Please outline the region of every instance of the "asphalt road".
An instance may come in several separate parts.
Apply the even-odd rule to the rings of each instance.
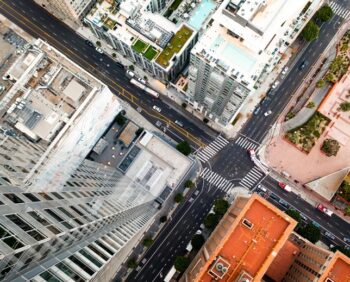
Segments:
[[[176,141],[188,140],[195,149],[209,143],[218,134],[203,123],[188,113],[181,111],[181,108],[173,103],[166,97],[155,99],[129,82],[130,79],[126,76],[125,70],[111,58],[106,55],[98,53],[94,48],[87,45],[84,39],[79,36],[70,28],[30,0],[5,0],[0,2],[0,13],[8,18],[34,37],[41,38],[56,48],[73,61],[92,74],[106,84],[115,94],[135,108],[142,108],[142,115],[154,125],[157,120],[161,121],[163,126],[168,125],[166,128],[167,134]],[[162,109],[161,114],[153,109],[154,104]],[[174,120],[180,120],[183,124],[183,128],[176,125]]]
[[[164,123],[168,123],[172,132],[166,131],[168,135],[176,140],[187,139],[195,147],[209,143],[217,134],[210,130],[191,117],[180,114],[178,110],[173,110],[175,106],[163,100],[155,100],[131,85],[125,75],[125,71],[121,68],[110,58],[99,54],[92,48],[87,46],[83,40],[70,29],[29,0],[5,0],[0,2],[0,12],[35,37],[41,37],[105,83],[118,95],[134,107],[141,107],[143,115],[154,124],[158,119]],[[186,246],[209,211],[215,199],[224,196],[225,193],[205,180],[200,180],[197,184],[198,196],[192,195],[193,201],[186,201],[180,206],[144,256],[145,262],[141,263],[141,270],[130,274],[128,281],[162,281],[164,277],[171,267],[176,256],[184,254]],[[273,92],[271,101],[262,106],[261,114],[253,117],[242,130],[240,137],[246,136],[260,143],[283,109],[290,99],[290,95],[298,88],[307,73],[337,30],[342,19],[335,15],[332,20],[323,26],[318,40],[310,44],[300,58],[295,62],[287,76]],[[291,193],[286,193],[278,187],[276,181],[268,176],[259,180],[269,191],[277,195],[279,199],[284,199],[291,206],[299,210],[309,218],[337,236],[336,243],[340,243],[343,236],[350,236],[350,230],[349,225],[336,216],[328,217],[318,211],[296,195]],[[252,169],[254,165],[248,156],[246,149],[241,147],[233,141],[203,166],[238,184]],[[183,129],[174,124],[174,120],[180,120],[185,124]],[[298,66],[307,59],[308,65],[302,70],[298,70]],[[160,114],[151,109],[154,104],[158,106],[163,110]],[[271,108],[273,114],[264,118],[263,113]],[[281,207],[279,203],[270,198],[268,199]],[[346,0],[342,0],[343,5],[349,5]]]

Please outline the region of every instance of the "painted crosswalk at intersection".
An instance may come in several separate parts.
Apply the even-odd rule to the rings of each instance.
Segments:
[[[337,3],[333,1],[330,1],[329,5],[332,9],[333,13],[347,20],[350,18],[350,10]]]
[[[258,167],[253,167],[249,172],[249,173],[245,175],[245,177],[241,180],[239,184],[242,186],[249,188],[253,188],[264,176],[264,173],[257,168]]]
[[[239,136],[235,142],[235,144],[236,144],[241,147],[248,150],[249,149],[254,149],[254,150],[258,148],[259,145],[248,139],[244,137],[240,136]]]
[[[224,191],[224,192],[228,192],[231,188],[234,188],[234,184],[229,181],[223,177],[219,174],[210,170],[211,169],[205,168],[204,169],[199,176],[214,186]]]
[[[216,139],[203,149],[198,152],[197,157],[200,161],[205,162],[212,158],[214,156],[223,148],[230,143],[230,142],[220,135],[216,138]]]

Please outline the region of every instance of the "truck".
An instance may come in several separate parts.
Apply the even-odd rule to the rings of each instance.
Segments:
[[[130,83],[134,84],[134,85],[143,90],[148,94],[154,97],[155,98],[159,98],[159,93],[143,84],[135,79],[133,77],[130,81]]]
[[[278,183],[280,188],[287,192],[291,192],[292,190],[291,186],[288,185],[282,182],[280,182]]]
[[[165,277],[164,280],[165,282],[169,282],[175,274],[176,272],[175,266],[172,266],[172,267]]]
[[[189,252],[193,249],[193,247],[191,243],[191,241],[187,244],[186,249],[186,251]]]
[[[317,203],[315,207],[322,212],[329,216],[332,216],[333,214],[333,212],[326,207],[320,203]]]

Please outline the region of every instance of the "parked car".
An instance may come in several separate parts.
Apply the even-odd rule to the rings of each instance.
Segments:
[[[261,109],[260,107],[257,107],[254,111],[253,113],[254,115],[258,115]]]
[[[300,216],[303,221],[307,222],[308,218],[302,213],[300,213]]]
[[[305,60],[305,61],[302,62],[298,68],[299,70],[303,70],[308,63],[309,62]]]
[[[161,108],[160,108],[155,105],[153,106],[153,110],[154,110],[160,113],[161,112]]]
[[[273,193],[271,193],[270,196],[270,198],[275,200],[278,201],[279,199],[279,197]]]
[[[281,205],[287,209],[289,208],[289,204],[285,201],[282,199],[280,199],[279,202]]]
[[[88,40],[85,40],[85,44],[86,44],[91,47],[93,47],[94,46],[92,42]]]
[[[95,49],[98,53],[103,54],[104,53],[102,49],[100,47],[96,47]]]
[[[281,73],[283,75],[284,75],[288,72],[289,68],[287,66],[285,67],[284,67]]]
[[[183,127],[183,123],[181,121],[175,120],[175,124],[176,124],[181,127]]]
[[[326,207],[320,203],[317,203],[315,207],[320,211],[324,213],[329,216],[332,216],[333,214],[333,212]]]
[[[336,239],[334,235],[331,233],[327,231],[323,234],[326,236],[326,237],[332,240],[335,240]]]
[[[260,184],[257,186],[258,189],[266,193],[267,191],[267,189]]]
[[[292,190],[290,186],[282,182],[277,183],[279,184],[279,187],[287,192],[291,192]]]
[[[271,98],[267,96],[266,96],[261,100],[260,104],[261,106],[265,106],[267,103],[271,101]]]
[[[136,79],[143,84],[146,84],[146,81],[144,79],[140,78]]]
[[[266,117],[272,114],[272,112],[273,111],[269,110],[268,111],[264,113],[265,118]]]
[[[202,230],[198,229],[195,234],[198,235],[202,234]]]
[[[278,86],[280,82],[278,81],[276,81],[272,84],[271,88],[274,89]]]
[[[344,242],[349,243],[350,243],[350,238],[346,237],[344,237],[343,240]]]

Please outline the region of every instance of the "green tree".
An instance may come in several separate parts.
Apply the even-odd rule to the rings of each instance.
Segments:
[[[321,79],[322,80],[317,81],[316,86],[317,88],[321,88],[325,86],[326,83],[325,80]]]
[[[100,41],[96,41],[96,45],[99,47],[101,47],[101,42]]]
[[[350,111],[350,102],[342,102],[341,104],[340,102],[339,109],[344,112]]]
[[[348,205],[345,209],[344,211],[345,215],[349,216],[350,214],[350,205]]]
[[[182,153],[186,156],[188,156],[191,152],[192,150],[188,142],[187,141],[183,141],[179,143],[178,143],[176,147],[176,149]]]
[[[319,27],[313,20],[310,20],[304,28],[301,34],[304,39],[308,41],[312,41],[316,39],[319,35],[320,28]]]
[[[213,230],[215,228],[219,221],[219,216],[215,214],[209,214],[205,217],[204,222],[204,224],[206,228]]]
[[[167,217],[168,216],[164,215],[162,216],[161,216],[159,220],[161,224],[162,223],[163,223],[167,221]]]
[[[141,127],[137,129],[135,133],[135,134],[137,137],[141,135],[140,134],[144,131],[144,128]]]
[[[153,241],[152,237],[146,237],[143,241],[142,243],[144,245],[142,246],[149,247],[152,245]]]
[[[199,234],[195,234],[192,238],[191,243],[192,245],[195,250],[199,250],[203,245],[205,243],[205,239],[204,239],[203,235]]]
[[[129,69],[130,71],[134,71],[134,65],[129,65]]]
[[[195,184],[194,182],[190,180],[186,180],[185,184],[183,185],[187,188],[192,188],[196,185]]]
[[[340,148],[340,145],[338,141],[334,139],[332,139],[328,138],[330,139],[325,139],[323,142],[321,149],[328,157],[332,156],[336,156]]]
[[[226,200],[222,199],[217,199],[214,204],[214,210],[215,214],[220,215],[218,216],[223,216],[226,212],[229,206],[229,204]]]
[[[312,101],[310,101],[307,105],[306,107],[310,109],[314,108],[315,107],[315,103]]]
[[[294,219],[298,222],[302,221],[301,220],[301,216],[299,212],[293,209],[288,209],[290,210],[286,210],[286,214],[293,218]]]
[[[126,119],[121,113],[116,116],[116,121],[118,125],[123,126],[125,124],[126,120]]]
[[[183,199],[183,194],[181,193],[177,193],[174,198],[174,200],[176,203],[180,203]]]
[[[315,17],[320,20],[324,22],[328,21],[332,18],[333,14],[332,8],[330,6],[326,5],[325,5],[319,9],[316,13]]]
[[[332,248],[331,249],[332,252],[338,251],[337,250],[341,252],[347,256],[350,257],[350,251],[349,249],[345,249],[344,247],[339,246],[335,246]]]
[[[174,263],[175,269],[180,272],[184,272],[187,268],[188,267],[190,262],[189,258],[182,256],[177,256]]]
[[[298,233],[302,236],[310,241],[310,242],[315,243],[318,241],[319,241],[321,234],[320,229],[313,224],[311,222],[304,227],[300,229],[299,229]]]
[[[116,53],[112,53],[112,57],[115,58],[116,58],[117,54],[116,56]]]
[[[136,268],[138,264],[135,258],[130,258],[127,262],[127,267],[133,269],[135,269]]]
[[[187,103],[184,102],[181,104],[184,109],[187,107]]]

